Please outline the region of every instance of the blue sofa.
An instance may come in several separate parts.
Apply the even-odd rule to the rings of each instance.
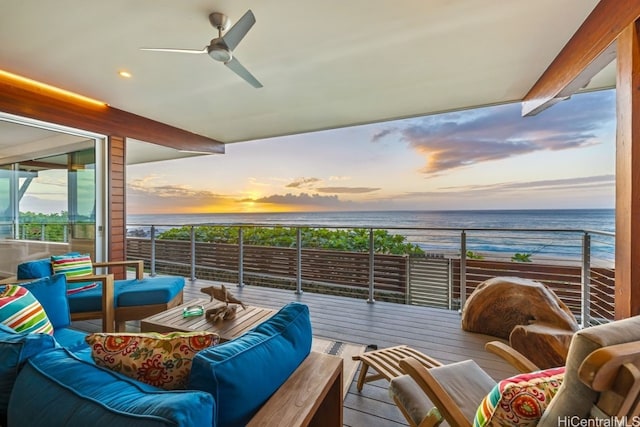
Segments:
[[[56,275],[26,285],[43,306],[54,327],[54,335],[16,333],[9,328],[0,326],[0,416],[6,417],[6,426],[91,426],[95,427],[132,425],[139,426],[198,426],[229,427],[244,426],[257,411],[297,368],[310,352],[312,335],[308,309],[304,304],[290,303],[265,322],[238,338],[199,352],[194,359],[187,390],[167,391],[135,380],[94,364],[83,333],[69,329],[68,304],[64,303],[66,290],[65,277]]]
[[[129,320],[138,320],[166,310],[182,303],[183,299],[184,277],[172,276],[143,277],[142,261],[124,261],[121,262],[93,263],[94,267],[136,266],[136,275],[135,279],[114,280],[100,276],[83,277],[72,279],[75,281],[96,280],[100,283],[97,287],[69,295],[69,303],[70,311],[74,320],[83,320],[101,317],[105,320],[104,300],[104,289],[110,279],[113,284],[113,320],[115,324],[115,330],[125,331],[125,322]],[[30,280],[53,275],[51,260],[48,258],[24,262],[17,266],[17,280]],[[109,312],[106,326],[105,331],[112,331],[111,313]]]

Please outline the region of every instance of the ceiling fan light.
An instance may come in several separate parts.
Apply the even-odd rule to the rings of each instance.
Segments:
[[[232,59],[232,55],[230,51],[223,47],[214,45],[209,48],[208,53],[210,57],[217,61],[224,62],[226,63]]]

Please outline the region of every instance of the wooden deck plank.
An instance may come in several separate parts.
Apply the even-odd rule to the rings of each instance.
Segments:
[[[484,350],[484,343],[495,338],[484,335],[465,332],[460,329],[460,315],[457,311],[384,302],[369,304],[363,299],[306,292],[297,296],[293,291],[252,286],[238,287],[233,284],[226,284],[227,289],[246,304],[275,309],[279,309],[288,302],[297,301],[309,306],[314,335],[331,339],[368,345],[374,344],[381,348],[402,345],[408,345],[445,364],[472,358],[496,380],[518,373],[498,357]],[[357,392],[356,383],[359,373],[357,371],[344,402],[344,425],[352,427],[381,427],[406,426],[404,418],[389,396],[387,390],[388,381],[384,380],[367,383],[361,392]],[[193,282],[187,280],[184,293],[184,301],[206,297],[199,289],[213,285],[211,281],[197,280]],[[91,332],[100,330],[99,321],[74,322],[74,326]],[[138,330],[140,322],[127,322],[127,330]]]

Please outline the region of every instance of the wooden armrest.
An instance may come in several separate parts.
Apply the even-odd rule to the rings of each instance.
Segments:
[[[144,264],[143,260],[127,260],[125,261],[120,261],[98,262],[94,262],[92,267],[99,268],[104,267],[108,268],[117,266],[134,267],[136,275],[136,279],[140,280],[143,278],[144,270]]]
[[[246,426],[251,427],[284,426],[299,427],[310,426],[343,427],[343,397],[342,388],[343,362],[341,358],[312,351],[303,362],[269,399],[254,416]]]
[[[114,279],[112,274],[104,274],[102,275],[88,275],[72,278],[67,278],[67,282],[73,283],[76,282],[98,281],[102,283],[102,330],[105,332],[115,332],[115,320],[114,297]]]
[[[499,356],[515,368],[522,373],[528,373],[539,370],[538,366],[533,363],[524,355],[501,341],[491,341],[485,344],[485,350]]]
[[[412,357],[408,357],[400,360],[399,365],[402,371],[407,373],[418,385],[425,393],[431,402],[436,406],[443,418],[447,421],[449,425],[455,425],[459,427],[472,427],[472,422],[466,418],[460,409],[458,404],[425,366],[416,359]]]
[[[587,356],[579,367],[578,374],[580,379],[584,384],[597,391],[602,391],[611,389],[617,377],[619,369],[624,365],[629,363],[640,367],[640,341],[631,342],[603,347],[594,351]]]
[[[27,282],[24,280],[19,280],[18,281],[17,276],[11,276],[0,280],[0,285],[9,284],[17,284],[21,282]]]

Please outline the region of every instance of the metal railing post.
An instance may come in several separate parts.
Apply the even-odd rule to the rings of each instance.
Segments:
[[[410,305],[412,298],[412,263],[412,259],[410,255],[403,255],[404,259],[406,260],[405,273],[406,280],[405,283],[405,304]]]
[[[448,262],[447,271],[448,276],[447,280],[448,284],[448,296],[447,294],[448,302],[448,309],[451,310],[453,309],[453,295],[454,297],[453,288],[453,263],[451,258],[448,258]]]
[[[302,243],[301,228],[297,226],[296,231],[296,241],[297,257],[296,280],[296,289],[295,293],[300,296],[303,292],[302,287]]]
[[[375,243],[374,236],[374,231],[372,227],[369,230],[369,289],[367,303],[375,303],[374,294],[374,279],[375,274],[374,267],[375,267],[374,262],[375,249],[374,244]]]
[[[243,277],[244,273],[243,267],[244,259],[243,236],[243,228],[241,225],[238,230],[238,283],[238,287],[244,287],[244,281]]]
[[[460,268],[460,310],[463,309],[466,302],[466,252],[467,254],[466,245],[466,231],[462,229],[461,236],[461,245]]]
[[[150,231],[150,243],[151,247],[150,266],[150,276],[152,277],[156,276],[156,229],[154,225],[152,225]]]
[[[41,241],[45,241],[46,240],[45,238],[46,228],[44,223],[42,224],[41,225],[41,234],[40,239]]]
[[[190,258],[190,271],[191,275],[190,279],[193,283],[196,279],[196,251],[195,230],[195,226],[192,225],[190,229],[190,243],[191,247]]]
[[[68,226],[69,225],[65,224],[63,226],[63,242],[66,243],[68,242]]]
[[[581,291],[582,295],[581,308],[582,326],[587,328],[590,324],[590,276],[591,244],[591,236],[586,231],[583,236],[582,259],[582,270],[581,274],[582,278],[581,284],[582,288]]]

